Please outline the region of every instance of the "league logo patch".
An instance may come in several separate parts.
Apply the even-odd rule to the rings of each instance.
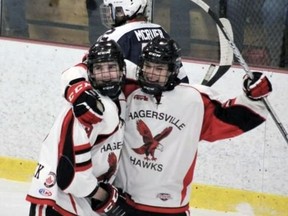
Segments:
[[[162,200],[163,201],[167,201],[167,200],[172,198],[170,194],[166,193],[159,193],[156,197]]]
[[[48,197],[52,196],[52,192],[46,189],[42,188],[43,189],[39,189],[39,193],[43,196]]]
[[[44,184],[47,188],[49,188],[53,187],[56,183],[56,174],[52,172],[49,172],[48,176],[45,181]]]

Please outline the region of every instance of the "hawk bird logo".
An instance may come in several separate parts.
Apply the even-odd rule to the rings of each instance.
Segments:
[[[135,123],[137,124],[137,129],[143,139],[144,145],[138,148],[131,148],[138,154],[144,154],[147,156],[143,159],[150,160],[157,160],[158,159],[154,157],[154,153],[157,148],[161,147],[161,145],[159,142],[164,138],[168,136],[171,132],[173,128],[171,127],[173,126],[167,127],[160,133],[153,137],[153,136],[150,130],[146,124],[141,120],[139,120]],[[149,157],[149,155],[151,155],[151,159]]]
[[[113,175],[116,171],[117,167],[117,157],[114,152],[110,152],[108,156],[107,161],[109,165],[109,169],[105,173],[98,177],[97,178],[98,181],[108,181]]]

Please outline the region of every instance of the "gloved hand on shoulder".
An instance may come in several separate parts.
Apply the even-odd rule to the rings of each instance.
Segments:
[[[73,107],[73,111],[75,115],[80,122],[83,125],[88,127],[101,121],[103,117],[104,107],[97,92],[95,91],[89,82],[83,80],[78,82],[74,83],[67,88],[65,94],[65,98],[71,103]]]
[[[263,73],[259,72],[252,72],[253,76],[253,79],[252,79],[247,75],[244,76],[243,85],[243,90],[248,98],[252,99],[253,100],[260,100],[263,98],[268,96],[272,91],[272,86],[270,81],[269,80]]]

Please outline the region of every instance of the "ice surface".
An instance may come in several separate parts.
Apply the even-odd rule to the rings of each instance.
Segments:
[[[25,199],[26,194],[29,188],[30,184],[28,183],[19,182],[2,179],[0,179],[0,216],[28,216],[29,208],[29,204]],[[251,214],[243,213],[222,212],[214,211],[210,211],[202,209],[192,209],[191,211],[191,215],[196,216],[252,216]]]

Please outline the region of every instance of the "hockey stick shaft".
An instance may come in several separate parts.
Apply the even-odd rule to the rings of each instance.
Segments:
[[[219,66],[217,70],[213,76],[209,81],[205,83],[207,87],[208,86],[211,86],[221,78],[230,68],[232,66],[234,54],[233,56],[233,50],[230,45],[228,40],[227,40],[219,27],[217,25],[217,31],[219,36],[220,52],[220,61]],[[229,35],[233,36],[233,32],[232,27],[229,20],[225,18],[220,18],[220,20],[222,24],[229,33]]]
[[[218,26],[217,25],[217,30],[219,39],[220,49],[220,61],[219,66],[217,70],[213,76],[212,75],[216,66],[214,65],[216,64],[211,64],[207,71],[201,85],[211,86],[216,82],[229,70],[232,65],[233,61],[233,51],[228,41],[224,36],[222,32]],[[225,18],[220,18],[221,23],[223,24],[229,33],[229,34],[233,36],[233,32],[232,27],[229,20]]]
[[[232,38],[230,34],[229,34],[224,26],[221,22],[217,15],[213,12],[207,4],[201,0],[190,0],[193,2],[203,9],[206,13],[208,13],[215,22],[222,32],[224,36],[228,41],[232,49],[235,56],[239,62],[239,64],[243,67],[245,71],[252,80],[253,76],[248,66],[242,56],[239,50],[234,43]]]
[[[208,81],[206,82],[206,86],[211,86],[216,82],[230,69],[231,65],[222,65],[221,67],[220,65],[217,71],[213,77]]]
[[[208,69],[205,75],[203,81],[202,79],[201,85],[207,85],[207,84],[211,77],[216,66],[215,64],[211,64]]]
[[[221,78],[230,68],[232,66],[234,54],[233,56],[233,50],[230,45],[228,40],[227,40],[219,27],[217,25],[217,31],[219,36],[220,52],[220,61],[219,66],[217,70],[211,79],[207,82],[206,83],[207,86],[211,86]],[[220,20],[222,24],[229,33],[233,42],[233,32],[232,27],[229,20],[225,18],[220,18]]]
[[[243,68],[248,76],[252,79],[253,79],[253,75],[244,59],[243,58],[239,50],[233,41],[231,37],[223,25],[218,17],[210,8],[206,3],[201,0],[190,0],[193,2],[203,9],[206,13],[208,13],[211,17],[216,23],[221,30],[225,37],[229,42],[229,43],[233,50],[233,52],[239,63]],[[269,113],[283,136],[287,144],[288,144],[288,136],[287,132],[280,121],[275,112],[271,106],[267,98],[263,98],[262,100]]]
[[[234,56],[233,54],[233,50],[230,45],[228,40],[225,37],[225,36],[219,27],[216,24],[219,39],[220,45],[220,57],[221,55],[220,61],[220,65],[232,65]],[[231,41],[234,41],[233,36],[233,31],[232,26],[230,22],[227,18],[220,18],[219,20],[221,21],[222,25],[223,25],[230,36],[231,37]]]
[[[288,134],[285,128],[276,114],[272,107],[267,99],[268,98],[265,98],[262,100],[265,105],[267,109],[271,115],[272,118],[276,124],[278,128],[285,140],[288,145]]]

